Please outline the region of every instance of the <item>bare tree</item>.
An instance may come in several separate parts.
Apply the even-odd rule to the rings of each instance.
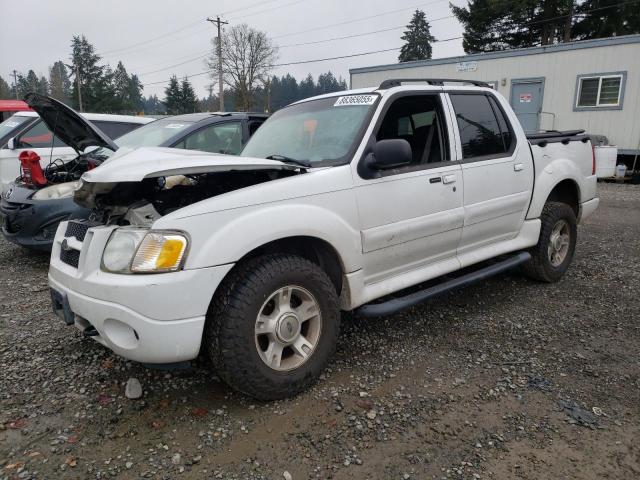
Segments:
[[[235,91],[237,104],[243,111],[249,111],[252,106],[252,93],[261,85],[268,81],[271,68],[278,55],[277,48],[264,32],[253,29],[246,24],[242,24],[232,27],[222,35],[222,66],[224,83]],[[209,68],[213,70],[211,77],[215,83],[218,76],[218,69],[217,46],[212,39],[213,53],[207,61]]]

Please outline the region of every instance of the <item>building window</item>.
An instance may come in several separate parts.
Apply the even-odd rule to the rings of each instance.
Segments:
[[[594,75],[587,75],[579,77],[576,108],[602,108],[621,107],[625,76],[623,73],[618,74]]]

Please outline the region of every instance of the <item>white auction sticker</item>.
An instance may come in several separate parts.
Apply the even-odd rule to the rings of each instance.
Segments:
[[[173,129],[180,129],[186,126],[184,125],[186,124],[169,124],[164,127],[164,128]]]
[[[334,104],[334,106],[342,106],[365,105],[372,105],[376,101],[377,95],[350,95],[348,96],[340,96]]]

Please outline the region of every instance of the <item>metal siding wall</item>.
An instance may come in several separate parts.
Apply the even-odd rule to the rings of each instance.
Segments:
[[[479,60],[477,72],[457,72],[455,63],[378,71],[352,74],[352,88],[376,86],[388,78],[464,78],[488,81],[498,81],[498,91],[509,100],[512,79],[545,77],[543,111],[556,113],[555,129],[583,128],[590,133],[607,135],[611,143],[622,149],[637,149],[640,138],[640,43],[546,53],[485,60]],[[577,75],[604,72],[627,71],[623,110],[584,111],[573,112]],[[542,114],[541,126],[544,130],[552,128],[551,116]],[[506,77],[506,86],[501,86],[500,81]],[[459,61],[465,61],[465,57],[460,57]]]

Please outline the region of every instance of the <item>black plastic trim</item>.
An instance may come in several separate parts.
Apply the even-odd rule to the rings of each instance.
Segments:
[[[399,298],[394,298],[383,303],[367,304],[356,309],[355,314],[362,317],[379,317],[394,314],[434,297],[445,293],[455,289],[464,287],[480,281],[505,271],[516,267],[529,260],[532,256],[527,252],[521,252],[506,259],[462,276],[410,294]]]

